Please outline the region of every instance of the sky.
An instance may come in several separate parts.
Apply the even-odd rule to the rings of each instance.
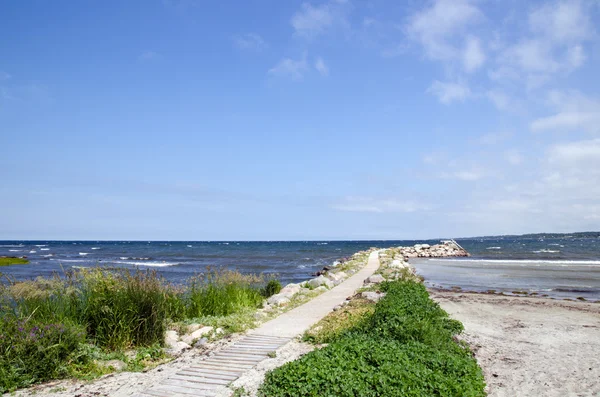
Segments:
[[[232,1],[172,0],[95,1],[0,0],[0,239],[155,240],[270,240],[407,239],[600,230],[600,1],[435,0],[431,1],[360,0],[295,1],[263,0]]]

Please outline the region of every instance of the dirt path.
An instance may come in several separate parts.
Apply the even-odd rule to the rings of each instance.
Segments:
[[[600,396],[600,303],[573,302],[536,298],[514,297],[468,293],[430,291],[433,298],[454,318],[462,322],[465,327],[463,338],[470,344],[485,375],[490,397],[539,396]]]

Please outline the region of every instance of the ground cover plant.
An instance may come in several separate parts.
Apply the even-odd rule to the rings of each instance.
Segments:
[[[24,258],[4,257],[0,257],[0,266],[5,266],[21,264],[28,264],[29,260]]]
[[[465,344],[455,342],[453,336],[462,330],[462,325],[449,317],[437,304],[430,299],[423,285],[410,279],[385,283],[380,287],[388,294],[376,305],[373,313],[365,316],[352,328],[332,327],[337,331],[320,334],[330,343],[325,347],[314,351],[293,362],[287,364],[268,373],[259,392],[260,396],[485,396],[483,374]]]
[[[89,379],[110,371],[101,365],[102,361],[118,359],[124,362],[129,370],[140,370],[164,359],[164,354],[159,354],[167,327],[174,322],[198,322],[208,325],[217,325],[230,332],[240,331],[252,325],[252,312],[262,305],[265,296],[278,288],[275,282],[268,283],[263,276],[246,275],[233,271],[209,268],[183,285],[171,285],[152,271],[134,271],[95,268],[66,272],[62,277],[40,278],[31,281],[19,282],[8,280],[0,284],[0,393],[47,380],[71,376]],[[124,352],[135,348],[133,358],[128,358]]]

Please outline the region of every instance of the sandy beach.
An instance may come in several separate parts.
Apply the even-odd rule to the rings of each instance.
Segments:
[[[464,324],[465,330],[461,337],[469,343],[485,375],[489,396],[493,397],[510,396],[600,396],[600,304],[539,298],[519,297],[430,290],[431,295],[451,316]]]

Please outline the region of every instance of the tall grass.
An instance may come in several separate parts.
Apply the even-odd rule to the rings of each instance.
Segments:
[[[6,381],[0,382],[0,392],[44,380],[65,376],[69,365],[85,361],[77,347],[85,342],[94,344],[107,351],[118,351],[129,348],[162,345],[169,321],[232,315],[260,307],[264,298],[266,280],[262,276],[246,275],[233,271],[218,269],[211,269],[189,280],[187,284],[177,286],[167,282],[153,271],[108,270],[97,268],[73,272],[68,270],[62,277],[39,278],[33,281],[0,283],[0,377]]]

